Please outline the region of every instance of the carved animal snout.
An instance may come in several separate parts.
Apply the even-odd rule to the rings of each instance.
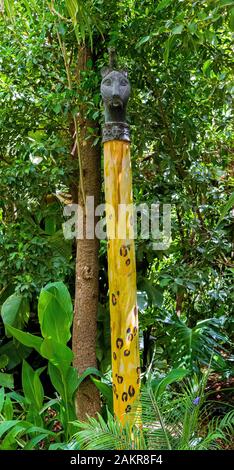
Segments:
[[[112,93],[112,106],[115,107],[122,107],[123,105],[123,103],[121,98],[120,91],[119,93],[116,89],[116,91]]]

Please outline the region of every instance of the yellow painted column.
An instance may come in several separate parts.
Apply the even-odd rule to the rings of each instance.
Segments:
[[[104,143],[104,168],[108,248],[108,271],[110,306],[112,362],[114,411],[115,415],[123,424],[131,410],[135,401],[139,397],[140,383],[140,367],[137,299],[135,250],[133,232],[132,179],[129,142],[118,140],[112,140]]]

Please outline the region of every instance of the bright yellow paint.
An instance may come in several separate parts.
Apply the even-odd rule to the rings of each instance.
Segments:
[[[129,143],[121,141],[110,141],[104,143],[104,165],[106,209],[108,244],[108,269],[111,323],[112,366],[113,376],[114,413],[124,424],[128,412],[132,409],[132,405],[139,396],[140,380],[139,344],[138,327],[138,317],[136,297],[136,275],[135,252],[133,233],[132,181]],[[129,205],[127,213],[120,204]],[[126,224],[126,234],[123,228]]]

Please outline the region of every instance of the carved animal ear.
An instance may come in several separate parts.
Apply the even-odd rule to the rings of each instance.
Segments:
[[[127,79],[128,75],[128,70],[127,69],[123,69],[120,71]]]
[[[103,67],[101,70],[101,74],[102,78],[103,78],[110,73],[111,69],[108,67]]]

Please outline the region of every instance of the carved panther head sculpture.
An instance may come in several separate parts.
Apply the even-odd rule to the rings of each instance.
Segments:
[[[130,85],[128,80],[126,71],[118,71],[107,68],[102,70],[101,93],[104,105],[105,113],[105,122],[119,122],[126,123],[126,108],[127,104],[130,94]]]

